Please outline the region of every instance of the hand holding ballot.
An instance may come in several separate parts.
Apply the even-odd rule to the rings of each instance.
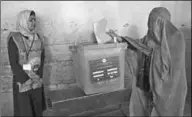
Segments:
[[[33,89],[40,88],[42,85],[42,79],[41,78],[39,79],[33,79],[32,87]]]
[[[107,34],[113,38],[116,38],[118,42],[122,42],[122,40],[121,36],[117,35],[114,30],[110,29],[105,33]]]
[[[25,71],[29,76],[31,78],[35,78],[39,77],[36,73],[38,70],[40,66],[40,59],[37,57],[30,59],[27,64],[24,64],[23,66],[23,70],[25,70]]]
[[[36,57],[34,58],[30,60],[29,60],[28,64],[32,65],[31,66],[31,70],[34,72],[35,72],[39,69],[40,65],[40,58]]]

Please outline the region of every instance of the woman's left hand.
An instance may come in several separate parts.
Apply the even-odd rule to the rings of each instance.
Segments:
[[[23,84],[22,84],[19,82],[17,82],[18,88],[19,86],[19,91],[20,93],[25,92],[31,89],[32,81],[30,78],[29,80],[28,80]]]
[[[33,89],[40,88],[42,85],[42,80],[41,77],[38,81],[37,79],[33,81],[32,86]]]

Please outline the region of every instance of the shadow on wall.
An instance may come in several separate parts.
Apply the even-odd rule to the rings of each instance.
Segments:
[[[129,79],[127,80],[129,81],[125,82],[125,87],[127,88],[131,88],[133,80],[137,77],[136,76],[138,69],[138,64],[139,66],[138,62],[140,59],[140,54],[142,53],[138,52],[140,51],[134,50],[127,49],[125,55],[125,79]],[[126,31],[127,34],[126,35],[130,37],[137,37],[139,36],[138,27],[135,25],[131,25],[128,29],[128,30],[124,30],[124,32]]]
[[[50,49],[48,45],[44,45],[45,51],[45,58],[44,65],[43,76],[45,76],[43,80],[43,82],[45,86],[44,85],[45,94],[47,94],[49,89],[49,85],[51,84],[51,74],[52,66],[48,60],[52,60],[52,54]],[[43,35],[44,39],[44,43],[48,43],[48,37],[44,36]],[[46,55],[49,55],[49,57],[48,59]]]
[[[41,18],[37,16],[38,21],[37,19],[36,24],[37,27],[36,27],[38,31],[43,38],[44,43],[45,55],[45,59],[44,63],[43,76],[44,76],[43,81],[45,93],[46,95],[49,89],[49,85],[51,84],[51,73],[52,67],[49,63],[51,62],[48,60],[52,60],[52,54],[50,49],[48,45],[49,41],[49,38],[47,36],[43,35],[42,25],[43,25]],[[49,55],[48,58],[46,55]]]
[[[185,59],[186,74],[188,87],[191,87],[191,28],[190,28],[183,26],[180,28],[180,30],[184,35],[185,40],[186,44]]]
[[[131,63],[133,67],[133,71],[136,75],[138,67],[138,62],[137,62],[140,58],[140,54],[142,53],[138,53],[140,52],[136,50],[132,50],[130,51],[131,55],[131,57],[130,55],[132,62]],[[135,39],[139,39],[134,37],[138,37],[139,35],[138,27],[135,25],[131,25],[129,28],[128,32],[127,32],[129,37],[129,34],[131,38],[132,37]]]
[[[96,36],[94,32],[91,32],[91,38],[93,39],[93,43],[97,43],[97,41]]]

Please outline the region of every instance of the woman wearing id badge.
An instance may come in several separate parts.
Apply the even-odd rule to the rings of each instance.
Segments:
[[[42,83],[43,73],[43,68],[44,60],[45,56],[44,51],[43,41],[41,37],[36,31],[36,19],[35,12],[30,10],[23,10],[18,14],[18,18],[16,23],[18,32],[10,32],[9,36],[8,37],[8,50],[9,60],[13,75],[13,94],[14,116],[31,116],[35,117],[38,116],[42,116],[42,112],[46,109],[45,98],[44,91]]]

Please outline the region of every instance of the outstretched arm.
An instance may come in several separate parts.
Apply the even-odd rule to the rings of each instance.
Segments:
[[[123,42],[127,42],[129,44],[130,48],[130,49],[134,50],[135,49],[140,51],[146,55],[150,56],[148,55],[150,55],[152,51],[153,50],[149,48],[149,47],[142,43],[143,39],[135,39],[125,36],[126,37],[121,37],[123,41]]]
[[[130,49],[135,50],[135,49],[140,51],[145,54],[149,56],[151,53],[153,51],[144,44],[142,42],[145,37],[142,39],[134,39],[127,36],[124,37],[122,36],[117,35],[113,30],[108,30],[110,31],[106,33],[108,34],[112,37],[114,38],[115,36],[117,38],[118,42],[124,42],[128,43],[129,46],[127,47]]]

